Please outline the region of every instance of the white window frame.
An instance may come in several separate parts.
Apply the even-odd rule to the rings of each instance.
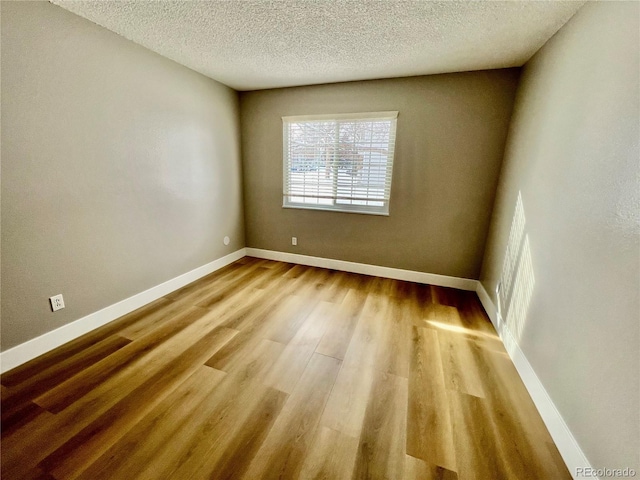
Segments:
[[[383,112],[375,112],[340,114],[293,116],[282,116],[283,126],[283,208],[289,208],[336,211],[351,213],[359,213],[388,216],[394,158],[395,154],[395,141],[398,111],[387,111]],[[318,204],[292,201],[291,197],[297,197],[292,192],[290,183],[293,160],[289,146],[289,124],[298,122],[331,121],[341,122],[342,121],[373,120],[390,121],[390,128],[386,170],[384,175],[383,198],[377,198],[366,197],[370,200],[381,201],[382,205],[378,206],[368,205],[357,205],[336,203],[338,196],[322,197],[331,200],[333,204]],[[337,183],[338,168],[332,168],[331,173]],[[335,191],[333,195],[337,195]]]

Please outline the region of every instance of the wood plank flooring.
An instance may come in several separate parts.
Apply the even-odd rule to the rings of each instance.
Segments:
[[[514,367],[474,293],[247,257],[1,376],[1,474],[6,479],[104,480],[111,479],[426,479],[571,479]]]

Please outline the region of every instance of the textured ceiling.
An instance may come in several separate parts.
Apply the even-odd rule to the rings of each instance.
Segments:
[[[238,90],[248,90],[323,83],[521,66],[583,5],[584,1],[480,1],[326,0],[126,1],[94,0],[50,0],[55,4],[90,20],[137,43]]]

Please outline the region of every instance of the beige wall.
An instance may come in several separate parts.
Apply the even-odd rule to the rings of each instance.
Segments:
[[[640,3],[599,2],[586,4],[529,62],[523,72],[507,147],[481,280],[492,298],[501,273],[519,191],[521,195],[525,221],[523,244],[528,237],[531,259],[532,295],[521,295],[520,325],[510,325],[520,345],[593,467],[640,467],[639,373],[640,365],[640,249],[639,132],[640,102],[639,61]]]
[[[237,95],[234,91],[47,2],[2,2],[2,350],[12,347],[216,259],[244,246]],[[57,313],[49,312],[48,296],[63,293],[67,307]],[[223,246],[223,235],[231,236],[231,245]]]
[[[280,89],[241,93],[241,111],[245,209],[247,246],[469,278],[478,278],[507,129],[518,78],[518,70],[512,69]],[[389,217],[380,216],[282,208],[282,116],[293,115],[379,111],[399,110],[396,150]],[[298,237],[298,247],[291,246],[291,236]]]

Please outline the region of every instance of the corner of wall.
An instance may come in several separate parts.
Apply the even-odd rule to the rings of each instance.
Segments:
[[[500,314],[481,281],[478,281],[476,292],[486,312],[504,344],[507,351],[522,380],[571,474],[576,478],[576,472],[583,471],[589,471],[592,467],[572,433],[522,350],[516,341],[514,336],[502,319]]]

